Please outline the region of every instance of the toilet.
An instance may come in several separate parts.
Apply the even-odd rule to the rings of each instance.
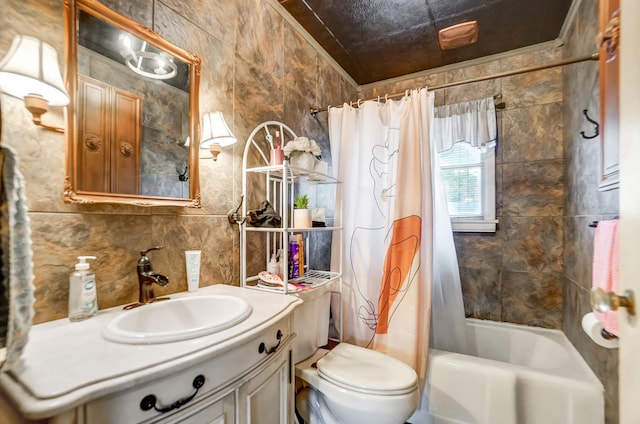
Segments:
[[[412,415],[419,403],[419,388],[417,375],[413,369],[401,361],[376,351],[346,343],[340,343],[331,350],[321,349],[328,342],[329,322],[329,313],[331,292],[328,285],[315,290],[296,294],[305,302],[294,311],[294,325],[297,336],[294,342],[294,356],[296,376],[307,386],[296,394],[296,410],[307,424],[331,424],[336,423],[359,424],[402,424]]]

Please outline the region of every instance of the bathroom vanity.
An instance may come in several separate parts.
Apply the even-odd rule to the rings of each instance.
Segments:
[[[117,317],[135,311],[123,311],[121,306],[101,311],[93,318],[76,324],[64,319],[36,325],[32,329],[21,362],[12,370],[0,376],[0,423],[42,422],[71,424],[96,423],[257,423],[264,424],[293,422],[293,381],[292,344],[294,337],[292,312],[301,301],[297,297],[267,293],[220,284],[203,288],[194,293],[180,293],[172,295],[172,300],[198,296],[229,296],[241,298],[251,306],[251,313],[243,320],[226,329],[210,334],[179,341],[148,344],[115,342],[107,339],[103,333],[108,324]],[[150,308],[163,305],[159,302],[139,308]],[[217,310],[209,310],[214,318]]]

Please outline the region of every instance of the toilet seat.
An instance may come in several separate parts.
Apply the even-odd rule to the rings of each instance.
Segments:
[[[360,393],[391,396],[406,394],[416,390],[418,385],[417,376],[413,369],[401,361],[379,352],[346,343],[340,343],[317,362],[317,368],[320,378],[343,388]]]

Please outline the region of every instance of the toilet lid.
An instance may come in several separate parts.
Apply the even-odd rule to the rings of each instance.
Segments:
[[[316,362],[319,376],[332,383],[353,391],[370,394],[391,395],[409,393],[417,388],[417,376],[414,370],[404,363],[392,357],[376,351],[344,343],[340,343],[326,355]]]

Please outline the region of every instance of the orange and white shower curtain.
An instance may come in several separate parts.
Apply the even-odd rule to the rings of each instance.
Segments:
[[[363,102],[358,109],[347,106],[329,109],[329,130],[334,173],[344,181],[338,190],[337,211],[342,210],[343,240],[343,340],[387,353],[414,367],[421,379],[425,377],[430,328],[433,236],[432,225],[433,221],[432,158],[429,138],[433,99],[433,94],[424,89],[413,91],[401,100],[380,104],[374,101]],[[332,260],[336,261],[339,250],[334,247]]]
[[[458,264],[444,186],[440,173],[436,151],[445,141],[441,130],[434,138],[433,94],[423,89],[410,91],[402,100],[380,103],[366,100],[358,109],[347,106],[329,109],[329,133],[334,174],[343,180],[336,197],[336,217],[344,229],[342,239],[335,234],[332,246],[332,269],[337,269],[341,259],[343,280],[342,300],[343,318],[343,340],[387,353],[414,367],[420,380],[423,391],[421,405],[409,422],[420,423],[427,421],[428,391],[425,386],[429,347],[472,355],[473,342],[467,336]],[[495,134],[495,121],[486,120],[482,125],[456,125],[456,129],[471,130],[485,134],[484,127],[492,122]],[[479,123],[483,118],[474,116],[472,122]]]

